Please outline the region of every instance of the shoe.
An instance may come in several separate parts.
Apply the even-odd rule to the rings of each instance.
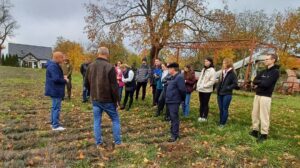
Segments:
[[[220,124],[218,127],[221,129],[223,129],[225,126],[226,125]]]
[[[157,117],[161,114],[160,113],[158,110],[155,115],[155,117]]]
[[[259,136],[259,132],[255,130],[251,130],[253,131],[249,132],[249,135],[254,136],[252,137],[258,138]]]
[[[56,128],[52,128],[53,131],[63,131],[67,128],[60,127],[62,126],[60,126]]]
[[[120,148],[122,148],[126,147],[126,144],[123,143],[119,144],[113,143],[113,149]]]
[[[176,142],[178,138],[173,138],[173,137],[169,139],[168,142],[172,142],[170,143]]]
[[[124,110],[125,108],[125,106],[121,106],[120,110]]]
[[[262,134],[258,137],[257,142],[258,143],[262,143],[267,140],[267,134]]]
[[[96,148],[101,151],[104,151],[106,147],[103,143],[99,144],[98,144]]]
[[[206,122],[207,120],[208,119],[204,118],[199,117],[198,120],[198,122]]]

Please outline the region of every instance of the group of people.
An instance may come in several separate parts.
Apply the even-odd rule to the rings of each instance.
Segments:
[[[197,90],[199,97],[199,122],[206,122],[208,118],[210,96],[216,89],[217,97],[217,101],[220,113],[219,127],[223,128],[226,124],[228,119],[229,109],[234,89],[239,89],[237,76],[234,69],[232,59],[224,58],[221,71],[219,74],[215,71],[213,59],[209,57],[205,58],[204,62],[204,66],[198,78],[190,65],[185,66],[182,73],[177,62],[164,64],[160,59],[156,59],[153,68],[149,67],[146,59],[143,59],[141,67],[135,70],[126,64],[119,61],[114,66],[108,62],[109,56],[109,50],[105,47],[100,47],[98,51],[98,56],[93,62],[87,61],[81,65],[80,71],[83,76],[83,102],[88,102],[88,98],[92,102],[94,117],[94,133],[97,146],[101,147],[103,144],[101,133],[102,112],[106,112],[112,121],[112,127],[115,146],[121,144],[121,127],[118,106],[122,110],[130,110],[134,100],[134,93],[136,93],[135,98],[138,101],[141,88],[142,90],[142,100],[145,100],[147,84],[150,83],[152,90],[152,104],[156,107],[155,116],[161,115],[165,107],[165,120],[171,122],[171,136],[168,142],[174,142],[178,140],[179,136],[179,124],[180,126],[179,110],[181,104],[184,117],[189,116],[190,112],[190,103],[192,92]],[[256,94],[253,105],[252,118],[252,129],[249,134],[255,137],[261,142],[267,139],[270,122],[270,112],[272,92],[279,77],[278,65],[274,65],[278,59],[276,54],[267,54],[265,61],[267,69],[258,74],[254,80],[253,85],[256,90]],[[58,65],[64,62],[64,54],[56,51],[53,55],[53,60],[48,62],[46,76],[46,91],[45,95],[52,97],[51,120],[51,125],[53,130],[64,130],[59,121],[59,115],[61,107],[61,101],[64,96],[64,91],[65,85],[70,83],[71,78],[64,74],[62,68]],[[122,104],[122,98],[123,90],[125,90],[125,96]]]

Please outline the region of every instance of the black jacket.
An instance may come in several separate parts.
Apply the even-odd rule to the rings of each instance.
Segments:
[[[127,82],[125,84],[125,90],[128,91],[134,91],[135,89],[135,78],[134,80],[135,76],[135,73],[134,76],[132,80],[133,81]],[[126,80],[129,76],[129,72],[132,71],[133,71],[134,74],[134,71],[130,69],[128,69],[124,72],[123,73],[124,78],[126,78]]]
[[[80,70],[81,74],[82,76],[84,80],[85,76],[89,63],[83,63],[82,65],[81,63]]]
[[[229,71],[225,77],[225,79],[223,79],[223,73],[222,73],[220,78],[219,83],[217,90],[217,94],[220,95],[232,95],[233,89],[238,89],[238,84],[237,77],[233,69]]]
[[[273,92],[277,81],[279,77],[279,66],[275,65],[269,69],[264,70],[258,74],[255,78],[253,82],[254,85],[257,85],[256,91],[256,95],[270,97],[272,96],[272,92]]]

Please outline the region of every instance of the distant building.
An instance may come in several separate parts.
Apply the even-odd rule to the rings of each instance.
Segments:
[[[52,51],[51,47],[36,46],[32,45],[19,44],[13,43],[9,43],[8,46],[8,54],[14,56],[12,55],[17,55],[19,60],[19,63],[21,67],[40,68],[44,68],[48,60],[50,60],[52,56]]]

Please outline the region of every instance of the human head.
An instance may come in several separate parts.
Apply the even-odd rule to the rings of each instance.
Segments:
[[[214,67],[213,60],[211,57],[206,57],[204,61],[204,66],[208,68],[210,67]]]
[[[161,64],[162,70],[167,70],[167,66],[166,63],[163,63]]]
[[[89,56],[85,56],[84,61],[86,63],[90,63],[91,62],[91,58]]]
[[[58,51],[53,53],[53,58],[52,56],[53,61],[60,64],[64,62],[64,54],[61,52]]]
[[[171,63],[168,65],[169,75],[170,73],[173,77],[179,70],[179,66],[178,63],[174,62],[175,63]]]
[[[223,60],[222,69],[226,69],[233,68],[233,60],[230,58],[226,58]]]
[[[120,67],[122,65],[122,61],[118,61],[116,65],[118,67]]]
[[[107,59],[109,58],[109,51],[107,47],[100,47],[97,52],[98,56],[99,57]]]
[[[68,55],[64,54],[62,55],[64,55],[63,60],[64,58],[64,63],[67,64],[70,62]]]
[[[160,66],[161,65],[161,61],[158,57],[156,60],[155,58],[155,66]]]
[[[277,61],[278,60],[278,56],[275,54],[267,54],[265,59],[264,62],[266,66],[270,66],[274,65]]]
[[[186,72],[190,72],[191,70],[191,66],[190,65],[186,65],[184,68],[185,73]]]
[[[144,59],[143,58],[142,63],[143,65],[147,65],[147,61]]]
[[[130,69],[130,66],[126,64],[121,64],[123,65],[120,65],[121,72],[122,70],[123,72],[127,70],[129,67]]]

